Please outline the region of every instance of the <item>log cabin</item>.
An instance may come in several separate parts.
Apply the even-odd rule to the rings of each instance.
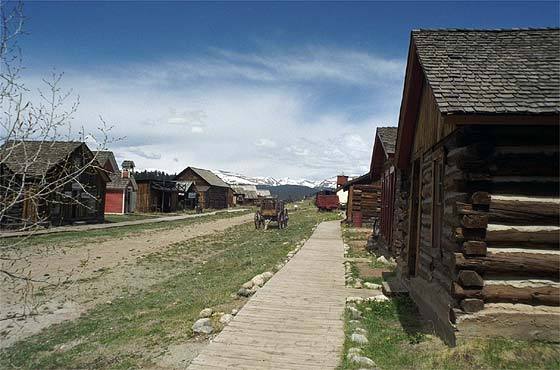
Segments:
[[[401,233],[400,227],[395,227],[398,221],[400,226],[402,217],[395,220],[394,207],[396,195],[395,188],[400,185],[400,176],[394,164],[395,147],[397,135],[397,127],[378,127],[376,132],[370,168],[373,182],[381,182],[381,197],[379,219],[379,236],[382,239],[377,243],[379,248],[379,252],[387,257],[398,257],[401,246],[397,243],[393,244],[393,232]],[[394,247],[399,245],[399,249]]]
[[[134,169],[134,162],[130,161],[124,161],[122,172],[119,168],[114,155],[112,151],[97,151],[95,154],[97,160],[100,165],[107,173],[110,179],[106,186],[105,205],[105,214],[121,214],[134,212],[136,205],[136,199],[138,187],[133,175]]]
[[[19,229],[34,226],[54,226],[85,223],[104,223],[104,206],[106,183],[110,180],[106,172],[102,169],[92,153],[85,143],[70,141],[8,141],[0,149],[0,181],[2,212],[0,218],[0,227],[4,228]]]
[[[191,181],[195,184],[198,194],[198,205],[203,209],[224,209],[234,205],[234,194],[232,188],[211,171],[193,167],[188,167],[176,176],[175,180],[180,181]]]
[[[362,227],[363,224],[375,224],[378,220],[380,209],[380,194],[381,186],[379,181],[373,182],[370,172],[346,182],[342,187],[342,190],[347,192],[346,221],[356,227]]]
[[[235,204],[244,205],[253,205],[257,203],[258,195],[256,185],[233,185],[232,188],[234,193],[235,199]]]
[[[396,205],[406,217],[406,235],[399,236],[405,245],[398,260],[398,274],[423,315],[433,323],[437,333],[451,345],[468,336],[498,336],[558,341],[560,327],[559,174],[560,76],[560,29],[519,29],[512,30],[412,30],[399,121],[395,163],[403,179],[395,191],[407,194],[407,201]]]

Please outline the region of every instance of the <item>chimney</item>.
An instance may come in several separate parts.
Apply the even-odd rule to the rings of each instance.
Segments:
[[[340,187],[345,185],[348,181],[348,176],[342,175],[338,175],[337,178],[337,187]]]
[[[122,171],[122,178],[125,179],[129,178],[130,176],[129,171],[124,169]]]

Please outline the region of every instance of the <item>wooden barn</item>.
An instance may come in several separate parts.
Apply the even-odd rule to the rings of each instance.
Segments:
[[[403,247],[397,243],[393,244],[393,233],[395,232],[402,236],[403,232],[397,225],[401,226],[404,215],[400,214],[396,220],[395,217],[394,207],[396,200],[396,187],[400,185],[400,178],[399,173],[394,164],[395,147],[397,136],[397,127],[379,127],[376,131],[370,169],[373,183],[381,182],[381,195],[379,221],[379,233],[382,240],[379,244],[380,252],[387,257],[397,257],[400,253],[400,247]]]
[[[198,194],[198,204],[203,209],[222,209],[230,207],[234,205],[234,194],[232,188],[212,172],[208,170],[192,167],[188,167],[176,176],[176,181],[191,181],[195,184]]]
[[[398,264],[403,283],[425,317],[432,321],[438,333],[449,343],[453,344],[464,336],[501,336],[559,341],[560,319],[559,137],[560,115],[560,29],[528,30],[420,30],[412,32],[399,123],[395,162],[403,178],[401,190],[409,193],[408,202],[399,205],[400,211],[407,215],[407,236]]]
[[[361,227],[363,223],[372,224],[378,220],[380,209],[380,192],[381,188],[379,182],[373,183],[370,172],[353,179],[345,183],[342,187],[343,190],[348,192],[346,211],[346,221],[357,227]]]
[[[122,172],[119,168],[115,158],[113,152],[109,151],[99,151],[94,154],[98,162],[103,169],[106,170],[110,180],[107,184],[106,188],[105,203],[105,213],[116,214],[121,214],[134,212],[136,205],[136,198],[138,186],[133,176],[134,166],[134,162],[130,161],[124,161]]]
[[[143,179],[141,180],[136,180],[138,187],[136,202],[136,211],[145,213],[154,212],[161,212],[165,213],[178,211],[179,190],[176,181],[148,179]]]
[[[258,195],[256,185],[233,185],[232,187],[235,197],[235,204],[244,205],[253,205],[257,203]]]
[[[8,141],[0,149],[0,185],[3,204],[13,204],[5,209],[0,218],[0,227],[19,228],[34,225],[53,226],[81,223],[104,223],[104,204],[106,184],[109,180],[107,173],[101,169],[94,156],[85,143],[81,142],[51,141]]]

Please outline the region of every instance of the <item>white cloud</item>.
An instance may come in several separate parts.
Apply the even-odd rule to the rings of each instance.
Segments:
[[[368,171],[375,126],[396,123],[404,70],[404,61],[388,60],[362,52],[320,48],[308,48],[300,53],[273,53],[269,55],[244,54],[215,50],[205,58],[166,62],[155,64],[112,67],[99,72],[68,70],[63,83],[80,93],[81,103],[75,122],[92,130],[99,124],[98,116],[102,115],[107,122],[114,125],[112,136],[126,138],[110,146],[119,156],[118,160],[133,159],[139,169],[157,169],[176,172],[190,165],[211,168],[219,168],[254,176],[325,178],[339,173],[360,174]],[[333,102],[331,96],[342,88],[348,91],[361,90],[359,97],[368,104],[358,106],[362,112],[358,115],[351,112],[353,101],[344,94],[335,98],[343,101]]]

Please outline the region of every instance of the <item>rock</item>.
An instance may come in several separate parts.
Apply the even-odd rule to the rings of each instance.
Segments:
[[[232,309],[231,314],[231,315],[236,316],[239,311],[238,309]]]
[[[253,282],[251,281],[249,281],[245,283],[241,286],[246,289],[251,289],[253,286]]]
[[[372,283],[366,282],[363,284],[366,289],[380,290],[383,287],[379,284]]]
[[[350,340],[355,343],[362,345],[364,345],[368,343],[369,342],[366,336],[362,334],[358,334],[354,333],[353,335],[352,333]]]
[[[354,288],[359,289],[361,289],[363,287],[361,281],[359,281],[359,280],[354,283]]]
[[[280,270],[282,269],[284,265],[283,263],[280,263],[276,265],[275,268],[278,272]]]
[[[194,323],[192,327],[193,332],[199,334],[211,334],[214,330],[211,320],[208,318],[201,318]]]
[[[351,362],[359,365],[366,366],[370,368],[375,368],[376,365],[374,361],[369,358],[364,356],[354,355],[349,355],[348,358]]]
[[[351,296],[353,297],[347,297],[346,299],[346,303],[358,303],[358,304],[363,302],[363,298],[361,297],[355,297]]]
[[[271,272],[269,271],[265,271],[267,272],[262,273],[261,276],[265,281],[267,281],[275,275]]]
[[[238,290],[237,295],[240,296],[244,297],[248,297],[255,293],[255,291],[251,289],[242,288]]]
[[[360,323],[360,321],[354,319],[350,319],[348,323],[352,325],[359,325]]]
[[[213,312],[213,309],[211,308],[206,308],[199,312],[199,318],[207,318],[211,316]]]
[[[381,256],[377,258],[376,261],[380,263],[386,264],[390,264],[390,262],[383,256]]]
[[[357,308],[350,306],[346,308],[348,309],[348,310],[352,319],[357,320],[361,319],[362,317],[361,313]]]
[[[229,324],[230,321],[234,319],[233,318],[234,316],[230,314],[225,314],[221,316],[219,320],[220,323],[225,325]]]
[[[261,287],[263,286],[265,282],[263,278],[259,275],[253,277],[251,281],[253,282],[253,286],[255,287],[256,286]]]
[[[361,355],[362,351],[361,348],[355,347],[350,347],[348,351],[348,355]]]
[[[389,301],[389,298],[383,294],[380,294],[375,296],[369,297],[365,300],[367,301],[372,302],[380,302]]]
[[[354,329],[354,333],[358,334],[367,335],[367,331],[364,329],[359,327]]]

